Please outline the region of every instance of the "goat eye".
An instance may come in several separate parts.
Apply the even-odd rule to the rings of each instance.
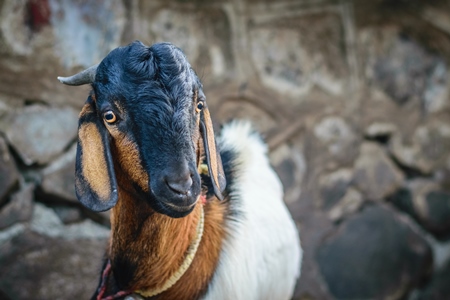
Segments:
[[[197,112],[201,111],[203,109],[204,105],[204,103],[202,102],[198,102],[196,108]]]
[[[114,113],[112,111],[108,111],[104,113],[104,118],[107,123],[111,123],[110,124],[115,122],[116,121],[116,117]]]

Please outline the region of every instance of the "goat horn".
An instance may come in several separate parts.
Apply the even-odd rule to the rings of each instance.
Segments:
[[[57,77],[58,80],[62,83],[68,85],[77,86],[92,83],[94,82],[98,65],[99,64],[96,64],[76,74],[69,77]]]

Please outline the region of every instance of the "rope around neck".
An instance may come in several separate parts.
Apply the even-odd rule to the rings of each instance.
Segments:
[[[154,296],[163,292],[167,290],[173,286],[184,274],[187,270],[191,264],[194,258],[199,246],[200,242],[202,238],[204,227],[204,212],[203,205],[200,205],[201,209],[200,215],[200,219],[197,225],[196,232],[196,236],[195,238],[189,247],[184,261],[180,267],[166,282],[162,287],[148,290],[139,290],[134,292],[146,297]]]

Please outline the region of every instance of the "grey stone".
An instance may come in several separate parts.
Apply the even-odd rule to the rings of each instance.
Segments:
[[[91,211],[88,209],[82,209],[82,216],[88,218],[101,225],[107,227],[105,228],[109,228],[111,227],[110,220],[111,210],[109,210],[102,212],[95,212]]]
[[[340,221],[344,218],[358,211],[362,206],[364,202],[363,195],[359,192],[352,188],[347,189],[345,194],[342,198],[328,213],[329,218],[333,221],[336,222]]]
[[[367,207],[359,214],[353,216],[344,222],[341,228],[322,243],[317,252],[317,260],[323,277],[330,291],[336,299],[401,299],[409,290],[422,282],[427,276],[432,266],[432,259],[431,248],[423,237],[414,230],[407,220],[397,216],[390,208],[375,205]]]
[[[423,102],[430,102],[434,96],[440,95],[446,96],[447,72],[443,59],[428,52],[414,41],[405,37],[398,37],[392,41],[387,50],[378,57],[374,65],[374,75],[376,82],[393,100],[399,104],[403,104],[412,99]]]
[[[30,165],[34,163],[43,164],[47,163],[53,159],[65,149],[71,141],[75,140],[78,124],[78,113],[74,110],[70,108],[56,108],[36,105],[27,106],[22,109],[10,114],[0,122],[0,126],[4,131],[8,140],[20,156],[26,165]]]
[[[319,180],[320,195],[322,200],[322,208],[327,210],[334,206],[345,194],[353,178],[353,171],[350,169],[341,169],[332,173],[322,176]]]
[[[433,177],[436,181],[438,183],[445,189],[450,190],[450,160],[446,165],[442,166],[441,167],[436,169],[433,173]]]
[[[313,130],[314,136],[318,139],[319,143],[318,148],[325,148],[329,156],[336,160],[340,161],[343,165],[353,161],[354,158],[357,154],[358,149],[357,147],[359,140],[356,134],[352,128],[343,118],[336,116],[329,116],[324,118],[317,124],[315,126]]]
[[[22,233],[26,230],[26,226],[24,224],[20,223],[19,223],[11,226],[4,230],[0,231],[0,247],[5,243],[7,242],[16,236]]]
[[[179,47],[184,51],[189,58],[190,61],[195,61],[199,54],[200,47],[199,40],[195,38],[191,38],[200,30],[200,24],[197,20],[197,16],[193,13],[167,9],[162,9],[157,12],[149,29],[150,29],[153,34],[155,42],[176,42]]]
[[[0,288],[9,298],[21,300],[30,299],[42,300],[53,299],[90,299],[94,292],[98,282],[102,260],[107,243],[107,239],[78,239],[70,240],[43,236],[29,231],[25,231],[0,247]]]
[[[0,134],[0,205],[6,200],[6,196],[17,183],[19,178],[19,174],[15,163],[13,158],[8,149],[8,146]]]
[[[432,71],[427,80],[426,87],[423,96],[423,105],[426,112],[430,113],[434,113],[443,111],[449,108],[450,104],[449,97],[449,82],[448,67],[442,59],[438,59],[435,64]]]
[[[69,38],[64,34],[56,34],[68,28],[59,21],[57,26],[53,28],[50,17],[61,18],[64,11],[51,11],[50,2],[54,3],[59,1],[2,1],[0,11],[0,54],[5,58],[0,61],[0,88],[2,96],[16,98],[14,107],[19,107],[24,101],[64,105],[71,104],[81,108],[89,88],[73,88],[62,85],[55,78],[59,76],[77,72],[81,70],[80,63],[84,63],[80,58],[88,59],[101,51],[89,51],[93,49],[107,51],[112,48],[95,49],[98,43],[109,39],[102,36],[95,40],[89,39],[100,30],[97,28],[88,33],[77,30],[72,30]],[[73,69],[63,69],[60,64],[70,62]],[[73,26],[80,28],[74,21]],[[32,16],[35,12],[40,16]],[[71,12],[70,17],[77,13]],[[113,27],[110,22],[108,29]],[[120,5],[114,5],[118,9]],[[119,31],[115,34],[120,36]]]
[[[28,221],[31,217],[33,209],[34,184],[28,184],[27,186],[12,195],[9,201],[0,211],[0,230],[12,225],[18,222]]]
[[[303,210],[304,215],[300,221],[296,220],[300,231],[300,235],[302,243],[303,254],[303,258],[301,274],[301,278],[298,282],[293,299],[333,299],[328,289],[323,281],[318,264],[317,263],[316,254],[321,245],[323,239],[333,232],[333,224],[325,214],[319,213],[311,213],[312,209],[308,210],[309,211]]]
[[[238,101],[229,101],[222,104],[218,113],[217,116],[222,122],[227,122],[234,119],[246,119],[251,120],[257,130],[261,132],[267,132],[272,129],[276,128],[277,124],[271,115],[261,107],[259,107],[247,101],[242,100]]]
[[[302,189],[301,184],[303,180],[303,177],[306,171],[306,162],[302,153],[296,149],[283,145],[270,154],[271,163],[272,163],[283,184],[284,192],[284,199],[286,203],[292,203],[300,199]]]
[[[50,197],[71,202],[78,202],[75,192],[75,167],[76,147],[75,143],[69,150],[60,157],[52,162],[51,164],[42,171],[42,177],[41,188],[44,195],[43,197]]]
[[[415,131],[411,139],[408,139],[400,133],[394,134],[390,142],[389,147],[391,152],[401,164],[419,170],[420,172],[428,174],[435,170],[441,169],[443,165],[447,165],[450,158],[450,124],[444,120],[434,119],[418,127]]]
[[[403,173],[394,165],[385,152],[378,144],[370,142],[362,143],[360,155],[355,163],[355,170],[354,181],[355,185],[364,195],[367,199],[374,200],[380,200],[397,190],[402,185],[404,178]]]
[[[66,224],[82,221],[82,215],[79,209],[74,207],[62,206],[55,206],[57,207],[53,207],[53,209],[63,223]]]
[[[26,3],[22,1],[4,1],[0,11],[0,28],[4,45],[2,45],[1,52],[6,52],[6,49],[10,49],[12,52],[24,55],[30,54],[31,50],[30,40],[27,34],[27,30],[24,19],[26,8]]]
[[[450,274],[450,261],[443,268],[434,275],[429,283],[425,288],[418,292],[416,296],[411,299],[413,300],[447,300],[450,294],[450,286],[449,282]]]
[[[436,236],[436,237],[445,239],[450,237],[450,192],[444,190],[434,181],[423,179],[416,179],[407,183],[407,185],[391,196],[389,199],[392,203],[415,219],[427,230]]]
[[[61,238],[70,240],[84,238],[103,239],[109,237],[109,230],[106,228],[97,224],[90,220],[86,220],[82,222],[68,225],[64,225],[60,219],[52,209],[36,202],[34,209],[30,226],[31,230],[37,233],[54,238]]]
[[[2,118],[12,111],[14,110],[12,103],[16,104],[13,106],[18,106],[17,102],[21,103],[21,99],[17,99],[17,98],[0,95],[0,118]]]
[[[128,19],[127,26],[133,30],[125,30],[126,39],[130,41],[137,39],[144,41],[163,42],[170,42],[175,44],[183,50],[192,65],[198,70],[205,74],[210,74],[202,79],[203,83],[218,82],[223,83],[223,79],[235,76],[235,59],[232,54],[231,27],[235,27],[229,20],[234,17],[225,14],[233,11],[229,5],[201,5],[201,9],[197,9],[195,4],[191,3],[181,10],[168,7],[153,1],[143,1],[128,4],[136,19]],[[147,17],[151,15],[151,23]]]
[[[428,214],[426,218],[423,218],[425,225],[427,229],[437,234],[448,234],[450,231],[450,192],[445,191],[441,190],[430,191],[430,192],[426,194],[425,199],[427,203],[428,210]]]
[[[277,20],[277,12],[273,11],[263,16],[252,15],[253,22],[262,22],[249,30],[250,36],[251,57],[255,68],[264,85],[280,93],[296,97],[306,94],[317,87],[334,96],[344,93],[346,83],[343,75],[348,73],[345,54],[339,50],[338,45],[342,39],[342,31],[336,29],[343,26],[340,16],[332,13],[324,12],[320,13],[321,22],[315,23],[317,16],[309,15],[304,15],[300,18],[291,19],[282,17],[283,13],[279,12],[281,18]],[[316,37],[323,34],[327,35],[327,42]],[[263,22],[264,17],[268,19]]]
[[[365,135],[370,138],[387,137],[391,136],[397,129],[395,125],[391,123],[383,122],[374,122],[368,126],[365,132]]]
[[[125,12],[123,3],[118,0],[102,2],[95,1],[82,3],[70,1],[49,1],[49,7],[51,11],[51,22],[53,26],[56,47],[54,47],[63,64],[67,67],[80,65],[88,67],[97,63],[114,48],[120,45],[120,41],[125,23]]]
[[[387,197],[387,200],[393,204],[399,209],[404,212],[408,214],[412,217],[417,220],[419,220],[419,218],[415,210],[413,193],[412,193],[410,189],[406,187],[402,187],[392,194]]]

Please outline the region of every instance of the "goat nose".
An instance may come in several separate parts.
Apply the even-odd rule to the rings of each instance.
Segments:
[[[191,187],[193,182],[190,174],[189,173],[185,176],[173,177],[166,178],[166,182],[170,189],[175,192],[184,195],[188,193]]]

